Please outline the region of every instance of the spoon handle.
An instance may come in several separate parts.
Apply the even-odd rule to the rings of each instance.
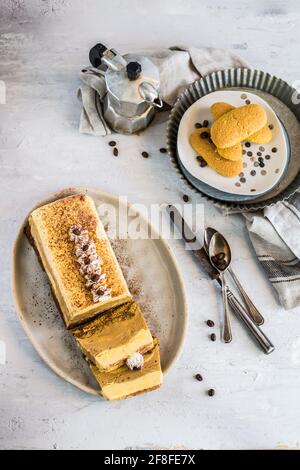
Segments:
[[[225,343],[229,343],[232,341],[232,337],[230,321],[228,313],[228,305],[227,292],[227,288],[224,273],[220,273],[221,278],[222,292],[224,308],[223,328],[222,329],[222,338]]]
[[[237,316],[244,322],[246,326],[252,334],[262,348],[265,353],[268,354],[272,353],[275,349],[274,345],[273,345],[269,339],[260,328],[253,320],[249,315],[245,309],[238,300],[228,288],[227,293],[229,303],[232,309]]]
[[[243,298],[246,305],[248,309],[249,314],[255,322],[258,325],[262,325],[264,322],[264,318],[260,313],[247,294],[238,279],[233,270],[229,266],[228,270],[240,293]]]

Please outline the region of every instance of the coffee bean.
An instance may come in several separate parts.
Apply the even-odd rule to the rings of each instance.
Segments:
[[[185,194],[184,193],[183,197],[182,197],[184,202],[188,202],[189,200],[189,196]]]
[[[257,156],[261,157],[260,156],[263,154],[261,152],[257,152]]]
[[[116,156],[117,157],[119,153],[117,148],[116,147],[113,149],[113,153],[115,157]]]
[[[255,176],[256,175],[256,171],[255,170],[251,170],[250,174],[251,176]]]
[[[251,143],[249,142],[245,142],[245,146],[249,148],[250,146],[251,148]]]
[[[259,163],[255,161],[254,164],[255,167],[258,167],[259,165]]]
[[[73,229],[73,234],[77,236],[79,236],[81,232],[82,231],[78,228],[74,228],[76,229]]]
[[[259,149],[262,153],[263,152],[265,151],[265,148],[262,146],[260,146]]]
[[[265,165],[263,162],[259,162],[259,166],[262,168],[266,166]]]
[[[238,182],[236,182],[235,185],[236,187],[240,187],[242,185]]]
[[[149,156],[148,152],[144,151],[143,150],[142,155],[144,158],[148,158]]]
[[[108,145],[109,143],[109,146],[114,147],[116,146],[116,142],[114,141],[109,141]]]
[[[261,170],[261,175],[263,175],[263,176],[267,174],[266,170]]]
[[[211,341],[214,341],[212,342],[216,341],[216,334],[214,333],[213,332],[210,336]]]
[[[244,173],[242,171],[239,175],[239,177],[243,177],[244,175]]]
[[[245,102],[248,106],[251,102],[248,98]]]
[[[202,167],[202,168],[206,166],[207,166],[207,164],[205,160],[202,158],[204,157],[198,156],[196,158],[199,163],[200,163],[200,167]]]
[[[268,160],[272,159],[271,158],[271,156],[269,155],[265,155],[265,159]]]
[[[278,149],[275,147],[273,149],[272,147],[272,152],[275,153],[276,153]]]
[[[249,191],[254,192],[256,191],[256,189],[252,189]]]
[[[203,123],[203,127],[205,127],[205,128],[209,126],[209,121],[208,120],[204,120]]]
[[[100,275],[98,274],[94,274],[91,278],[91,279],[93,282],[97,282],[100,278]]]
[[[195,124],[195,128],[197,128],[198,129],[203,127],[201,123],[197,122]]]
[[[227,265],[226,261],[218,261],[216,264],[216,265],[220,271],[222,271],[226,269]]]
[[[253,154],[250,150],[249,152],[248,150],[247,155],[251,157]]]
[[[214,327],[215,325],[215,323],[211,320],[207,320],[207,322],[206,322],[209,327]]]
[[[261,157],[259,157],[258,160],[259,162],[263,162],[263,158]]]
[[[213,397],[215,394],[215,390],[213,389],[209,389],[207,392],[210,397]]]
[[[240,98],[244,100],[247,99],[247,96],[244,92],[240,97],[242,97]]]
[[[98,289],[96,292],[96,295],[101,296],[105,293],[104,292],[102,289]]]
[[[165,148],[160,148],[160,152],[164,154],[165,153],[167,153],[167,149]]]
[[[201,374],[197,373],[195,376],[195,379],[199,381],[202,381],[203,380],[203,376],[202,378]]]
[[[221,270],[226,269],[227,265],[227,263],[225,259],[218,259],[216,254],[216,256],[215,256],[211,258],[214,264]]]
[[[216,257],[218,261],[220,261],[224,259],[225,257],[225,253],[223,252],[221,252],[217,254]]]
[[[241,183],[245,183],[246,182],[246,178],[242,177],[241,179],[240,177],[240,181]]]
[[[86,246],[85,244],[82,248],[83,253],[84,252],[88,250],[89,246],[87,243]]]
[[[209,137],[209,133],[205,131],[201,133],[200,136],[202,139],[207,139]]]
[[[270,130],[273,130],[274,128],[273,124],[270,124],[269,127]]]

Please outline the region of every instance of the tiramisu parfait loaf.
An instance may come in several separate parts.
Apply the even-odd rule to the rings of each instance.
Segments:
[[[67,326],[68,327],[84,322],[98,314],[132,299],[119,265],[98,215],[93,200],[87,195],[73,195],[56,201],[38,208],[30,214],[26,231],[27,235],[34,247],[49,278],[53,294]]]

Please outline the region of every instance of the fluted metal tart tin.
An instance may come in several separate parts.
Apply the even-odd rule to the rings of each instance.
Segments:
[[[176,170],[195,192],[199,192],[221,209],[251,211],[259,210],[280,200],[286,199],[296,191],[300,185],[300,104],[297,104],[297,91],[284,81],[265,72],[246,68],[234,68],[212,73],[196,81],[187,87],[177,100],[170,114],[167,126],[167,149]],[[230,89],[254,93],[261,97],[270,104],[285,128],[290,147],[290,159],[288,167],[284,176],[278,184],[270,191],[262,196],[252,197],[245,201],[238,196],[220,191],[192,177],[183,166],[178,156],[177,147],[178,130],[181,119],[185,112],[193,103],[209,93],[223,89]]]

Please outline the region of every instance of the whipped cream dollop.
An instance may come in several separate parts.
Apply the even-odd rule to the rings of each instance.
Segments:
[[[144,362],[143,355],[138,352],[131,354],[131,356],[126,360],[126,364],[130,370],[139,369],[141,369],[143,366]]]
[[[75,243],[75,252],[76,260],[79,265],[80,274],[86,279],[85,287],[91,291],[92,297],[95,303],[108,298],[111,296],[111,289],[107,288],[106,281],[107,277],[105,273],[102,273],[102,265],[103,263],[101,257],[97,255],[96,248],[94,241],[89,238],[88,231],[84,229],[79,223],[71,226],[68,233],[69,233],[69,240]]]

